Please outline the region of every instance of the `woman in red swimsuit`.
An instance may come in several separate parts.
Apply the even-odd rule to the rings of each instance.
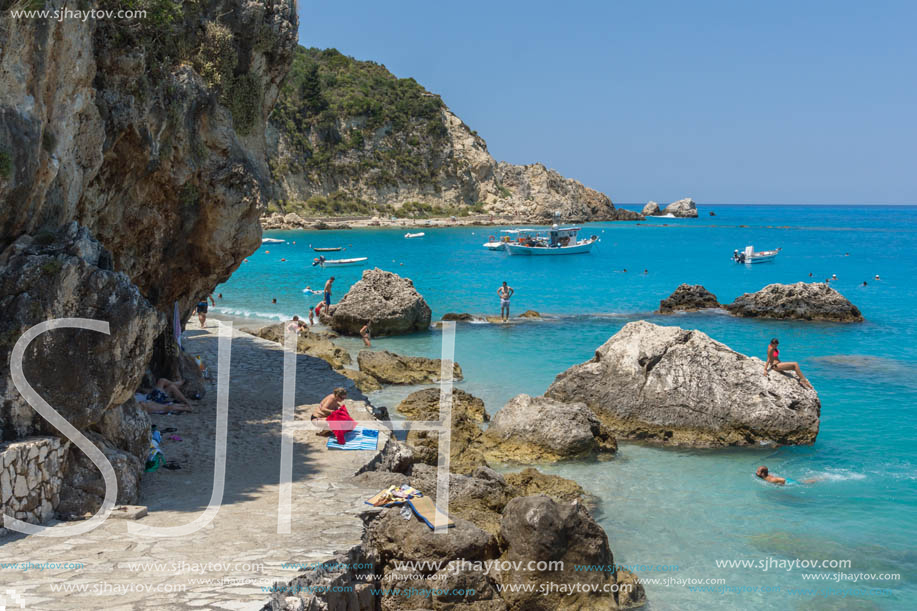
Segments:
[[[811,389],[815,389],[802,373],[797,362],[782,362],[779,358],[779,351],[778,347],[779,341],[777,338],[773,338],[770,343],[767,350],[767,359],[765,365],[764,375],[767,376],[769,369],[774,369],[778,371],[794,371],[798,377],[802,385]]]

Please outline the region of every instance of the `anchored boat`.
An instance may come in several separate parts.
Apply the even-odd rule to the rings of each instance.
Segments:
[[[285,240],[281,239],[273,238],[263,238],[262,240],[262,244],[285,243]]]
[[[330,260],[320,257],[313,260],[313,266],[319,266],[323,267],[335,266],[339,267],[346,266],[350,266],[362,264],[369,259],[366,257],[361,257],[345,259]]]
[[[331,252],[342,251],[344,247],[338,246],[340,247],[312,247],[310,246],[314,252]]]
[[[733,259],[736,263],[747,264],[753,264],[773,261],[780,252],[780,248],[773,250],[755,252],[753,246],[751,245],[745,247],[744,251],[740,252],[734,249]]]
[[[417,238],[424,237],[426,233],[422,232],[418,232],[420,233],[406,233],[404,237],[408,239],[413,238]]]
[[[559,227],[555,224],[548,230],[523,229],[513,230],[516,239],[505,242],[503,246],[505,251],[511,255],[553,255],[582,254],[590,252],[594,244],[599,240],[598,236],[594,235],[587,239],[577,239],[580,227]]]

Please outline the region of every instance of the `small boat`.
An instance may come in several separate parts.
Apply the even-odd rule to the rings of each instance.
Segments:
[[[322,247],[324,248],[316,247],[312,247],[313,252],[333,252],[342,251],[344,247]]]
[[[263,244],[285,243],[285,240],[281,239],[273,238],[263,238],[262,241]]]
[[[339,266],[337,267],[346,266],[359,265],[363,263],[368,260],[368,257],[360,257],[356,258],[343,259],[331,260],[325,260],[320,264],[324,267],[331,266]]]
[[[780,252],[780,248],[773,250],[755,252],[753,246],[749,245],[741,252],[734,250],[733,259],[736,263],[747,264],[753,264],[773,261]]]
[[[514,241],[516,237],[518,237],[519,232],[525,230],[514,229],[500,231],[500,237],[493,235],[488,236],[488,241],[483,244],[484,248],[494,251],[504,250],[504,245],[508,242]]]
[[[577,235],[581,228],[575,227],[568,227],[562,228],[555,224],[548,230],[523,229],[513,230],[516,237],[515,241],[506,241],[503,246],[505,251],[511,255],[553,255],[584,254],[590,252],[594,244],[600,239],[594,234],[589,239],[578,240]]]
[[[409,239],[412,238],[417,238],[424,237],[426,233],[422,232],[418,232],[420,233],[406,233],[404,237]]]

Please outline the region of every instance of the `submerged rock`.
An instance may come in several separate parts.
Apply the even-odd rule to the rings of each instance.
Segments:
[[[659,313],[670,313],[676,311],[693,311],[710,308],[718,308],[720,306],[715,295],[706,290],[702,285],[690,285],[682,283],[668,298],[660,301]]]
[[[561,401],[586,403],[619,438],[645,440],[678,445],[717,447],[753,445],[763,442],[782,444],[809,444],[814,442],[819,428],[820,403],[816,391],[806,388],[790,373],[774,372],[764,376],[764,362],[738,353],[698,331],[658,326],[642,320],[628,324],[598,349],[593,359],[560,373],[545,395]]]
[[[864,320],[860,310],[836,290],[823,283],[809,283],[799,282],[794,284],[771,284],[754,293],[747,293],[737,298],[734,302],[723,307],[732,314],[743,317],[755,317],[785,319],[818,320],[841,322],[859,322]]]
[[[494,417],[484,436],[485,456],[498,461],[530,462],[553,461],[599,453],[612,454],[617,450],[616,440],[584,403],[565,403],[542,397],[532,397],[522,393],[510,400]]]
[[[670,214],[677,217],[694,218],[698,217],[698,213],[695,202],[690,198],[684,198],[668,205],[662,212],[662,214]]]
[[[649,201],[642,210],[642,214],[645,216],[654,216],[662,214],[659,206],[657,202],[653,201]]]
[[[431,309],[414,287],[411,280],[383,270],[377,268],[364,271],[361,279],[353,285],[344,297],[334,306],[329,318],[329,324],[335,331],[347,335],[358,335],[360,330],[367,322],[371,323],[371,333],[377,337],[405,334],[428,329],[431,321]]]
[[[419,384],[435,382],[440,379],[442,364],[441,359],[432,359],[421,357],[399,355],[385,350],[381,351],[362,350],[358,354],[357,360],[360,370],[372,376],[384,384]],[[453,379],[457,381],[463,379],[462,370],[458,363],[453,363]]]

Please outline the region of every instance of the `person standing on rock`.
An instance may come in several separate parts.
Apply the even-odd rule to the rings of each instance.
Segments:
[[[324,286],[324,299],[325,307],[326,313],[331,304],[332,287],[335,277],[331,276],[326,282]]]
[[[778,350],[779,341],[777,338],[773,338],[767,348],[767,357],[765,365],[764,375],[767,376],[769,369],[774,369],[778,371],[794,371],[798,377],[802,386],[815,390],[812,385],[802,373],[798,363],[794,362],[781,362],[779,358],[779,348]]]
[[[501,308],[501,318],[503,322],[507,322],[510,315],[510,299],[514,293],[514,289],[508,286],[506,281],[504,281],[497,291],[500,298]]]
[[[196,308],[196,312],[198,315],[201,329],[205,327],[208,310],[208,305],[207,300],[208,298],[215,308],[215,302],[213,298],[212,293],[197,303]]]

